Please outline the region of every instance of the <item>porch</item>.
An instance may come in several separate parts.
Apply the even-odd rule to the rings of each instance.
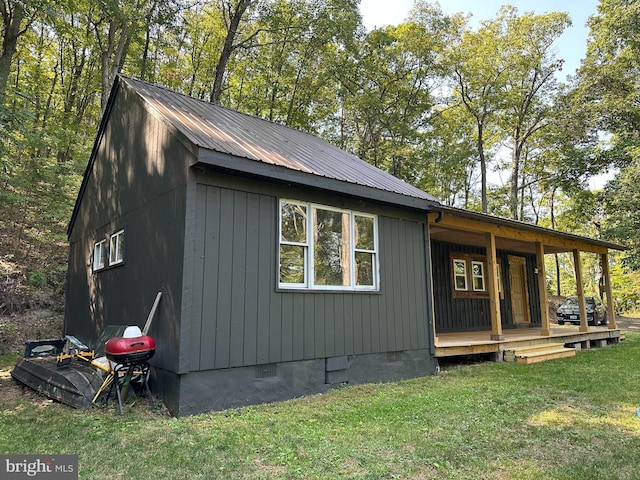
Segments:
[[[497,361],[501,361],[505,351],[529,346],[562,343],[566,346],[578,349],[588,349],[618,343],[624,336],[619,329],[605,326],[593,327],[588,327],[588,331],[582,331],[580,326],[559,326],[552,327],[549,335],[540,328],[528,328],[506,329],[502,331],[503,338],[498,340],[491,340],[491,331],[483,331],[448,333],[438,333],[435,351],[436,357],[440,358],[458,356],[486,354],[495,354]]]
[[[431,259],[434,321],[433,334],[437,357],[489,353],[500,353],[513,348],[549,343],[578,344],[585,348],[620,339],[620,332],[615,322],[614,305],[609,272],[609,249],[624,250],[623,246],[597,239],[592,239],[520,222],[450,207],[442,207],[429,218],[430,254]],[[545,254],[572,253],[581,324],[575,327],[552,326],[548,304],[548,278],[545,266]],[[604,297],[604,304],[609,325],[603,328],[589,326],[585,297],[581,256],[582,252],[598,255],[601,279],[598,286],[600,297]]]

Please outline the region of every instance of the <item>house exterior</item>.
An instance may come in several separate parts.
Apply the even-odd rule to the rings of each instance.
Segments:
[[[175,416],[285,399],[326,390],[338,384],[380,382],[433,374],[437,368],[436,353],[439,333],[482,330],[499,342],[503,327],[549,327],[544,286],[539,268],[543,254],[561,250],[606,252],[616,246],[443,206],[433,197],[314,136],[120,75],[115,81],[68,228],[70,246],[64,332],[94,345],[107,325],[143,325],[158,291],[164,293],[149,332],[156,342],[152,387]]]
[[[152,387],[176,416],[322,392],[336,384],[385,381],[431,374],[436,370],[433,335],[428,257],[428,214],[436,199],[311,135],[125,77],[117,78],[102,122],[68,230],[70,249],[64,332],[93,344],[107,325],[143,325],[157,292],[164,292],[149,333],[156,341]]]

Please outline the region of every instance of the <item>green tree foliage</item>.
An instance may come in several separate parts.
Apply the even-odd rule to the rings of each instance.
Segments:
[[[475,167],[476,149],[476,133],[472,128],[473,123],[468,119],[468,112],[460,105],[444,108],[431,118],[431,128],[424,136],[424,141],[421,147],[414,154],[419,162],[420,176],[418,187],[430,193],[450,206],[458,205],[467,208],[472,207],[476,171]]]
[[[0,228],[12,240],[8,249],[26,261],[36,253],[51,259],[50,251],[59,251],[58,262],[64,263],[64,232],[114,76],[121,72],[204,99],[323,136],[348,151],[442,199],[446,203],[597,236],[598,230],[581,230],[583,224],[591,225],[596,211],[604,234],[618,241],[633,240],[627,265],[640,268],[640,245],[634,200],[639,169],[638,52],[638,2],[602,0],[598,15],[592,19],[588,55],[577,77],[563,87],[557,77],[563,62],[554,56],[551,45],[569,23],[566,13],[519,14],[514,7],[504,7],[495,19],[484,22],[473,31],[464,15],[444,15],[437,4],[418,0],[405,23],[364,32],[358,0],[223,0],[205,3],[188,0],[29,0],[0,0],[1,36],[0,71]],[[623,170],[603,195],[606,208],[601,212],[583,190],[588,177],[612,165]],[[487,177],[497,169],[511,177],[504,185],[491,186]]]
[[[230,66],[228,87],[225,101],[236,108],[275,121],[316,133],[327,128],[327,122],[336,110],[336,72],[340,67],[336,60],[338,53],[360,35],[360,17],[356,3],[352,0],[341,0],[289,1],[279,0],[265,6],[257,23],[258,33],[254,38],[256,48],[242,50]]]
[[[549,123],[551,118],[550,111],[557,84],[554,76],[562,67],[563,61],[556,59],[551,50],[552,44],[570,23],[568,16],[562,13],[552,13],[538,16],[527,14],[517,18],[515,10],[504,9],[503,14],[507,32],[515,47],[509,56],[509,62],[512,67],[509,71],[505,90],[506,114],[502,121],[503,128],[508,132],[511,142],[510,214],[512,218],[522,218],[518,213],[518,200],[521,195],[519,180],[524,158],[532,137]]]
[[[609,238],[626,243],[629,249],[625,257],[626,264],[634,270],[640,270],[640,186],[638,180],[640,176],[640,162],[636,161],[622,170],[614,180],[610,181],[606,187],[604,196],[606,217],[605,234]]]
[[[621,169],[619,174],[606,188],[604,197],[606,218],[603,223],[604,233],[607,237],[617,241],[627,243],[629,250],[623,261],[629,268],[640,269],[640,239],[638,217],[640,209],[640,185],[637,180],[640,172],[640,65],[640,3],[631,1],[602,0],[598,8],[598,14],[590,19],[590,34],[586,57],[580,69],[574,92],[576,103],[580,105],[585,117],[589,119],[597,141],[594,156],[601,166],[614,166]]]
[[[455,31],[456,23],[449,17],[444,16],[439,8],[422,4],[419,9],[414,10],[412,20],[396,27],[387,27],[369,32],[354,56],[350,68],[344,69],[340,79],[345,94],[342,106],[346,128],[355,137],[352,141],[358,156],[404,180],[416,184],[427,175],[419,155],[435,111],[438,93],[444,82],[445,69],[442,57],[447,42]]]
[[[562,61],[555,58],[551,45],[570,23],[566,13],[553,13],[538,15],[527,13],[519,16],[515,7],[506,6],[501,9],[496,19],[483,21],[477,31],[466,28],[455,42],[451,43],[447,52],[447,60],[450,64],[452,85],[452,102],[459,104],[466,112],[466,118],[473,130],[474,160],[480,172],[480,210],[487,212],[491,210],[488,195],[488,173],[490,169],[509,169],[511,173],[507,198],[508,216],[523,220],[528,219],[525,213],[525,201],[530,203],[528,209],[534,219],[538,216],[540,193],[538,184],[547,174],[539,165],[540,147],[538,138],[547,127],[557,122],[557,111],[552,108],[559,86],[555,76],[561,70]],[[511,155],[507,166],[505,151],[510,149]]]
[[[501,93],[509,65],[503,55],[509,50],[505,35],[498,35],[494,23],[487,22],[476,32],[468,29],[463,32],[460,42],[453,43],[450,48],[449,55],[454,82],[453,99],[461,105],[466,113],[468,123],[473,126],[473,140],[475,145],[473,157],[477,158],[480,170],[481,197],[481,212],[488,212],[487,189],[487,151],[500,140],[497,130],[497,119],[500,111],[504,108]]]

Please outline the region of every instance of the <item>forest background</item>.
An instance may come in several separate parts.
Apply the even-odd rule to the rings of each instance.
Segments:
[[[505,5],[495,17],[472,28],[468,14],[444,14],[437,3],[418,0],[404,23],[366,31],[356,0],[0,0],[0,274],[0,315],[27,307],[34,302],[62,306],[67,258],[66,229],[114,77],[118,72],[317,135],[441,199],[444,203],[622,244],[629,248],[610,257],[614,297],[621,312],[640,310],[640,39],[640,1],[630,0],[600,0],[597,14],[589,18],[586,55],[575,75],[562,78],[563,59],[556,56],[552,44],[572,22],[567,12],[532,14]],[[547,256],[549,292],[556,295],[574,294],[573,256]],[[597,256],[583,255],[586,292],[598,294],[602,270]],[[588,188],[590,178],[609,172],[609,182],[597,192]],[[496,186],[487,179],[496,174],[506,179],[503,185]]]

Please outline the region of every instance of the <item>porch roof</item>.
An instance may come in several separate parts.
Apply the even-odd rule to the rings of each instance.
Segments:
[[[614,243],[541,227],[523,222],[447,206],[439,205],[429,217],[431,239],[453,243],[485,247],[486,243],[486,233],[494,233],[496,240],[496,249],[525,253],[536,253],[536,242],[544,244],[544,253],[555,253],[570,252],[574,250],[603,254],[607,253],[608,249],[619,250],[626,250],[624,246]]]

